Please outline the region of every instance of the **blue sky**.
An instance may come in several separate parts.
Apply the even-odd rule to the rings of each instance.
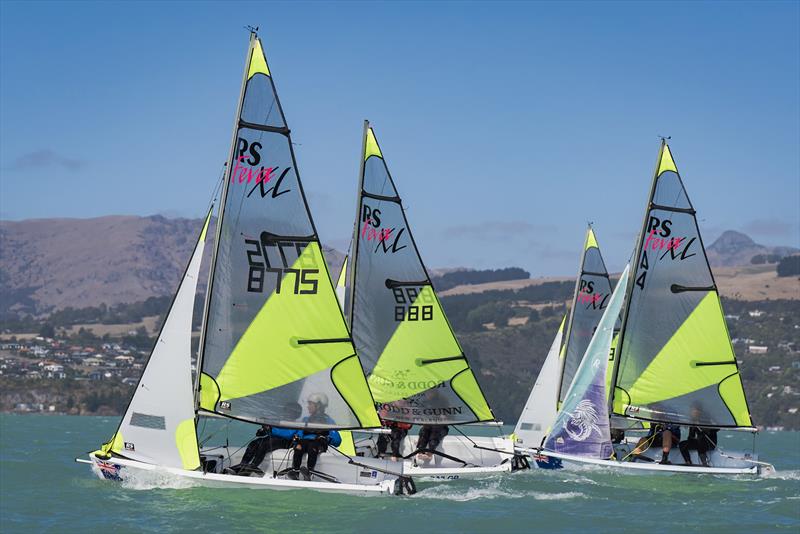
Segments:
[[[363,118],[372,121],[405,205],[414,235],[428,266],[525,267],[535,275],[571,274],[576,270],[586,222],[592,220],[609,267],[619,270],[627,259],[640,224],[661,135],[667,135],[708,244],[725,229],[741,229],[763,244],[800,245],[800,2],[566,3],[194,3],[6,2],[0,3],[0,218],[8,220],[126,214],[200,217],[227,155],[247,42],[246,24],[258,25],[295,144],[300,172],[322,241],[345,249],[352,227]]]

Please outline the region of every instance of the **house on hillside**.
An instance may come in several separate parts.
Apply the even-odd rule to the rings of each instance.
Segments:
[[[748,348],[748,353],[751,354],[766,354],[768,351],[768,346],[749,345]]]

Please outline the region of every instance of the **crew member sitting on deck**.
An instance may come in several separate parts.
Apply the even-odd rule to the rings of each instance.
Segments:
[[[689,432],[688,439],[679,443],[679,449],[685,461],[686,465],[692,465],[690,450],[693,449],[697,450],[701,464],[705,467],[709,466],[707,451],[716,449],[718,428],[710,428],[690,427]]]
[[[638,458],[645,459],[647,458],[640,455],[651,447],[662,447],[662,458],[659,464],[670,464],[669,457],[669,453],[672,447],[673,443],[677,443],[680,439],[680,427],[676,425],[666,425],[659,423],[652,423],[648,434],[639,440],[636,447],[632,452],[632,461]]]
[[[391,430],[390,435],[381,434],[378,438],[377,443],[378,453],[381,458],[386,453],[387,445],[391,444],[392,460],[396,461],[401,457],[400,448],[402,442],[408,434],[408,430],[413,426],[411,424],[386,420],[382,420],[382,425]]]
[[[300,475],[306,480],[310,480],[311,474],[315,467],[319,454],[326,451],[329,445],[337,446],[341,444],[341,437],[337,431],[331,430],[304,430],[298,432],[298,440],[295,446],[292,471],[287,474],[288,478],[298,480]],[[307,403],[309,415],[302,418],[303,423],[334,425],[334,421],[325,412],[328,405],[328,397],[322,393],[315,393],[309,396]],[[308,455],[307,466],[301,466],[304,455]]]
[[[416,457],[426,463],[430,462],[433,457],[433,453],[429,451],[435,451],[449,431],[448,425],[431,425],[427,424],[421,426],[419,433],[419,438],[417,444],[417,449],[421,451]],[[440,463],[438,457],[436,463]]]
[[[252,473],[264,475],[259,466],[268,453],[278,449],[291,449],[297,430],[262,425],[256,432],[257,437],[250,442],[247,447],[240,463],[234,466],[227,468],[224,472],[228,474],[235,474],[249,477]],[[295,403],[287,408],[287,421],[295,421],[300,417],[302,410],[299,404]]]

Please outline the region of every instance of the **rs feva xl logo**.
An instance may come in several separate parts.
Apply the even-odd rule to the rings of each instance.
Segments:
[[[669,261],[682,261],[696,255],[692,248],[698,237],[672,237],[672,227],[673,221],[669,219],[661,219],[651,215],[646,229],[647,233],[642,248],[642,255],[639,267],[639,273],[635,284],[644,289],[646,278],[649,271],[651,259],[647,253],[653,253],[654,261],[661,261],[665,259]]]
[[[581,278],[577,299],[577,304],[586,304],[586,309],[593,308],[591,309],[601,310],[605,309],[609,295],[607,293],[595,292],[594,281],[590,280],[586,280]]]
[[[258,188],[262,199],[270,195],[272,199],[291,191],[287,188],[282,188],[282,181],[293,167],[287,166],[282,171],[280,167],[269,167],[262,165],[256,170],[262,159],[261,151],[263,147],[261,143],[256,141],[249,143],[246,139],[239,137],[237,141],[237,147],[232,170],[230,175],[231,185],[237,184],[253,184],[246,196],[250,197]],[[269,182],[274,183],[267,188]]]
[[[407,245],[401,245],[401,239],[405,232],[405,228],[401,228],[399,232],[395,232],[395,228],[381,228],[381,213],[380,209],[374,209],[365,203],[361,215],[361,220],[360,239],[370,242],[374,241],[378,242],[372,252],[376,252],[380,249],[384,253],[395,253],[407,247]]]

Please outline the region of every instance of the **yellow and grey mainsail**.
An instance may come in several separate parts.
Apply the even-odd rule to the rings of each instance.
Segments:
[[[250,45],[229,163],[211,278],[202,346],[202,373],[200,381],[200,409],[248,421],[292,427],[351,428],[380,426],[371,395],[337,299],[300,181],[289,132],[260,40],[253,34]],[[301,406],[305,414],[307,399],[314,394],[327,405],[326,415],[302,424],[291,416]]]
[[[614,374],[613,412],[617,414],[644,420],[717,427],[752,427],[751,420],[735,356],[725,322],[718,292],[701,239],[693,207],[688,197],[668,145],[663,141],[635,256],[636,266],[628,285],[627,304],[618,346],[619,355]]]
[[[562,352],[561,367],[561,378],[558,394],[559,405],[564,399],[580,363],[604,312],[612,293],[612,287],[608,273],[599,248],[593,228],[589,225],[580,262],[580,271],[576,283],[568,327]]]
[[[365,123],[358,205],[353,244],[354,256],[351,260],[349,315],[353,338],[368,375],[368,381],[382,419],[422,424],[451,424],[493,420],[493,416],[462,350],[448,322],[411,234],[401,201],[372,128]]]

